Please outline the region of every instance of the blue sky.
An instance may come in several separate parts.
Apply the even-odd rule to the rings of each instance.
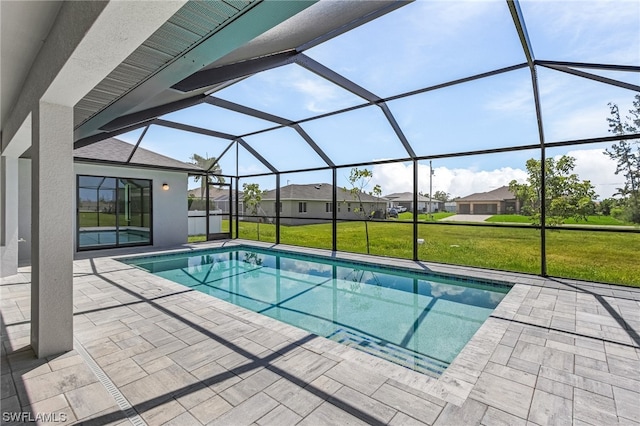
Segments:
[[[379,96],[390,96],[526,61],[505,1],[417,1],[310,50],[306,54]],[[442,154],[539,143],[530,73],[525,68],[496,76],[388,102],[388,106],[418,155]],[[563,1],[520,1],[536,59],[640,66],[640,3],[636,1]],[[608,102],[618,103],[622,112],[629,110],[635,92],[552,70],[537,67],[546,142],[607,136]],[[359,104],[365,101],[295,64],[254,75],[213,95],[296,121]],[[336,116],[305,122],[301,126],[338,165],[408,156],[379,108],[374,106]],[[536,151],[452,158],[434,161],[433,191],[443,190],[456,197],[493,189],[514,179],[525,180],[524,161],[540,154]],[[285,170],[323,166],[323,161],[291,128],[249,136],[244,139],[277,168]],[[140,146],[186,162],[193,153],[218,156],[230,142],[153,126]],[[163,118],[239,135],[273,127],[272,123],[208,105],[199,105]],[[601,153],[606,145],[586,145],[550,150],[548,155],[570,154],[578,158],[576,170],[582,179],[591,179],[601,197],[611,196],[623,180],[614,174],[615,164]],[[412,183],[412,165],[399,163],[373,167],[375,183],[381,184],[384,193],[409,191]],[[282,183],[331,182],[331,172],[282,175]],[[239,151],[240,174],[267,172],[266,168],[243,150]],[[640,73],[589,71],[640,85]],[[428,161],[419,163],[420,190],[429,191]],[[220,159],[223,171],[235,173],[235,149]],[[264,188],[274,188],[275,178],[255,179]],[[134,143],[140,131],[121,137]],[[343,186],[348,169],[337,172]]]

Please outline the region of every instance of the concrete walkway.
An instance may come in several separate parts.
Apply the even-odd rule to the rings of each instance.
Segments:
[[[465,214],[454,214],[456,215],[446,217],[438,221],[443,222],[483,222],[489,218],[493,215]]]
[[[563,280],[548,280],[532,276],[379,258],[380,263],[515,283],[513,288],[439,380],[428,377],[195,291],[108,258],[77,260],[74,265],[75,351],[38,361],[29,347],[29,268],[2,282],[2,400],[3,424],[23,424],[14,420],[39,419],[41,424],[186,425],[334,425],[338,424],[447,425],[501,424],[518,425],[639,425],[640,418],[640,289]],[[343,258],[363,258],[356,255],[336,254]]]

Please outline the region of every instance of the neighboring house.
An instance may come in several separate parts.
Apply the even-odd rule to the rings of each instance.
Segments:
[[[203,172],[200,167],[173,159],[139,147],[132,154],[134,146],[118,139],[110,138],[74,150],[74,160],[75,188],[68,188],[74,192],[74,214],[75,244],[74,251],[144,245],[164,247],[187,243],[187,186],[189,173]],[[24,264],[31,260],[31,160],[29,149],[19,160],[19,188],[18,207],[20,216],[18,231],[21,241],[18,249],[19,263]]]
[[[503,186],[488,192],[476,193],[456,200],[457,214],[489,214],[487,215],[518,213],[520,212],[520,204],[513,193],[510,191],[508,186]]]
[[[320,184],[292,184],[281,187],[280,194],[280,222],[284,225],[297,225],[315,223],[328,223],[322,219],[331,220],[334,206],[332,202],[333,188],[332,184],[322,183]],[[338,220],[355,219],[363,218],[360,214],[355,211],[359,206],[358,202],[349,191],[342,188],[337,188],[337,207],[336,211]],[[274,221],[276,214],[276,190],[268,190],[263,195],[259,211],[259,215],[265,218],[265,221]],[[380,218],[386,210],[387,200],[362,193],[361,197],[364,210],[368,212],[377,211]]]
[[[405,207],[407,211],[414,212],[413,203],[413,193],[409,192],[404,192],[402,193],[395,193],[383,196],[394,206],[400,206]],[[430,211],[431,213],[442,210],[441,202],[431,199],[431,209],[428,208],[429,204],[429,198],[418,194],[418,213],[424,213]]]
[[[209,187],[209,198],[211,201],[210,208],[216,210],[221,210],[221,212],[225,214],[229,213],[231,207],[235,210],[236,204],[231,205],[230,201],[236,193],[231,191],[229,186],[218,187],[216,183]],[[205,201],[206,195],[206,191],[201,191],[203,190],[199,187],[187,191],[187,196],[189,200],[189,210],[205,210],[206,206]],[[240,214],[242,214],[243,208],[243,193],[239,191],[239,208]]]
[[[448,201],[450,202],[445,202],[444,205],[443,209],[441,211],[449,212],[451,213],[455,213],[457,210],[457,206],[455,201]]]

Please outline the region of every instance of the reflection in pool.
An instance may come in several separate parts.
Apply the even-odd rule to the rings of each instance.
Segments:
[[[449,365],[510,289],[508,285],[465,280],[400,269],[348,262],[281,251],[239,247],[141,258],[131,258],[123,261],[168,279],[243,307],[424,373],[437,376]]]

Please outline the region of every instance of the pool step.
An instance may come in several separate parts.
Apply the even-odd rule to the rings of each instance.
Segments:
[[[437,378],[444,372],[449,365],[449,363],[434,359],[388,342],[375,339],[369,336],[346,329],[339,328],[327,337],[332,340],[342,344],[362,351],[418,372]]]

